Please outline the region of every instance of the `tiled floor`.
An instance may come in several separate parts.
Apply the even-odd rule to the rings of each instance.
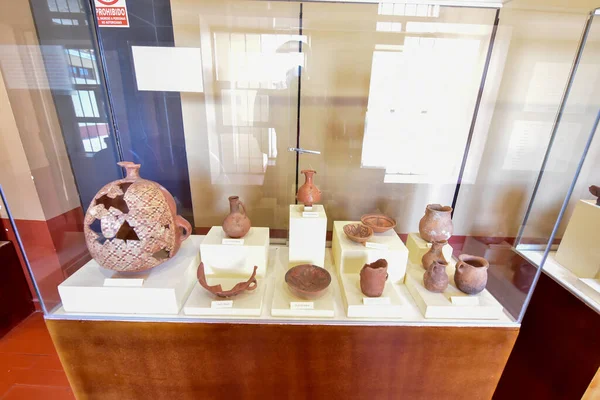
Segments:
[[[28,400],[33,399],[56,400],[67,400],[75,399],[59,360],[46,327],[41,313],[34,313],[0,340],[0,400]]]

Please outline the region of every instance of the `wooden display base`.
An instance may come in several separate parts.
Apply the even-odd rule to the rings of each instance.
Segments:
[[[450,283],[444,293],[434,293],[427,290],[423,285],[423,275],[425,271],[420,265],[409,264],[405,284],[420,310],[426,318],[434,318],[443,319],[447,318],[462,319],[498,319],[502,318],[504,314],[502,305],[486,290],[476,295],[468,295],[462,292],[455,287],[453,278],[454,272],[454,263],[450,263],[447,269],[449,277]]]
[[[346,309],[347,316],[351,318],[402,318],[408,311],[408,305],[403,302],[390,281],[387,281],[382,296],[378,298],[369,298],[362,293],[360,287],[360,276],[357,274],[340,274],[341,291]],[[385,304],[386,300],[388,304]]]
[[[266,290],[266,286],[267,279],[259,282],[257,288],[253,291],[245,292],[233,297],[225,299],[216,297],[203,288],[197,283],[183,308],[184,315],[243,316],[261,316],[263,299]],[[209,285],[221,284],[224,289],[229,289],[244,279],[237,278],[223,278],[207,277]]]

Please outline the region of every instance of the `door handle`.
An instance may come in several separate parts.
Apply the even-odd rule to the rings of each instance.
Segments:
[[[300,148],[290,147],[289,146],[288,151],[292,152],[296,152],[300,154],[306,153],[309,154],[315,154],[320,155],[321,153],[320,151],[312,150],[308,150]]]

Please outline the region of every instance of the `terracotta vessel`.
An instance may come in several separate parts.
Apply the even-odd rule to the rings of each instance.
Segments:
[[[593,185],[589,187],[589,191],[592,195],[597,197],[596,201],[596,205],[599,206],[600,206],[600,187],[595,185]]]
[[[443,262],[433,261],[429,266],[424,274],[423,279],[423,283],[425,288],[430,291],[436,293],[441,293],[445,291],[448,286],[449,278],[446,271],[447,263]]]
[[[310,207],[314,204],[319,202],[321,198],[321,192],[313,183],[313,177],[316,171],[312,170],[304,170],[300,171],[305,175],[305,183],[298,189],[297,196],[297,200],[305,205]]]
[[[372,297],[380,297],[383,293],[388,276],[387,270],[388,264],[385,259],[380,259],[372,263],[364,265],[360,272],[360,283],[361,291],[365,296]]]
[[[426,208],[425,214],[420,221],[419,226],[420,237],[428,242],[439,241],[447,241],[452,236],[453,228],[451,217],[452,208],[448,206],[442,206],[438,204],[429,204]]]
[[[251,222],[246,213],[244,204],[240,201],[238,196],[229,196],[230,209],[230,213],[224,220],[222,226],[224,232],[231,238],[242,238],[247,234],[251,227]]]
[[[458,289],[467,294],[475,294],[479,293],[485,289],[487,281],[489,262],[484,258],[466,254],[459,255],[459,260],[456,265],[456,269],[454,277],[454,281]]]
[[[331,276],[327,270],[318,266],[309,264],[303,264],[295,266],[288,270],[285,276],[285,280],[292,294],[302,299],[317,299],[323,295],[331,282]]]
[[[191,234],[192,228],[189,222],[177,214],[176,205],[172,195],[158,183],[141,178],[139,174],[140,165],[129,162],[119,162],[118,164],[126,169],[127,174],[125,178],[107,184],[95,195],[86,213],[84,221],[84,232],[87,246],[91,255],[102,267],[121,272],[139,272],[155,267],[174,257],[178,251],[182,242]]]
[[[220,284],[211,286],[207,283],[204,270],[204,264],[201,262],[198,268],[197,273],[197,278],[201,286],[205,289],[218,297],[225,298],[232,297],[246,291],[254,291],[257,287],[257,280],[256,278],[257,266],[255,266],[252,274],[247,281],[238,283],[234,285],[232,289],[228,290],[223,290]]]
[[[392,218],[382,214],[366,214],[361,217],[361,222],[366,225],[372,228],[375,233],[382,233],[394,228],[396,225],[396,221]]]
[[[369,227],[365,225],[358,223],[354,223],[352,224],[348,224],[344,225],[343,230],[347,237],[351,240],[355,242],[363,244],[369,240],[373,235],[373,230]]]
[[[423,268],[427,269],[435,261],[442,263],[448,263],[444,256],[442,250],[444,246],[449,242],[445,241],[433,241],[431,247],[428,252],[423,255],[422,260],[422,264]]]

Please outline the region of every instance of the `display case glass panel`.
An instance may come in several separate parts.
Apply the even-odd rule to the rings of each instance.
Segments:
[[[571,196],[573,175],[595,170],[585,156],[596,114],[591,105],[595,76],[593,51],[595,30],[584,14],[524,10],[490,4],[453,6],[435,4],[185,0],[127,1],[127,17],[117,25],[102,17],[111,13],[82,1],[32,1],[0,6],[19,18],[0,17],[0,111],[3,124],[1,155],[7,167],[0,181],[11,209],[37,299],[47,318],[273,322],[308,323],[515,326],[520,322],[542,264],[522,255],[534,245],[543,255],[554,238],[564,196]],[[577,51],[580,35],[585,26],[588,43]],[[530,20],[541,22],[539,32],[527,28]],[[429,219],[443,221],[428,230]]]

